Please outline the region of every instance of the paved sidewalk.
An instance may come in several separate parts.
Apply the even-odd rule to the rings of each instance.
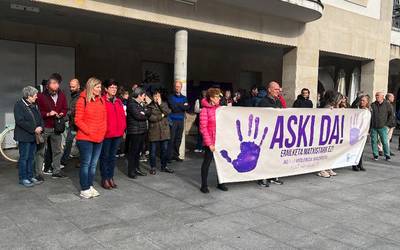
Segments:
[[[190,154],[186,162],[173,164],[177,174],[171,175],[162,173],[133,180],[128,179],[125,175],[124,161],[119,159],[116,179],[119,188],[108,192],[100,188],[101,196],[90,200],[81,200],[78,196],[78,170],[71,165],[65,169],[69,178],[62,180],[47,178],[45,184],[29,189],[17,184],[17,171],[14,164],[0,162],[0,249],[102,249],[106,248],[121,249],[321,249],[400,249],[400,152],[396,150],[397,155],[390,164],[382,160],[375,162],[371,161],[370,145],[366,146],[365,160],[366,172],[354,172],[349,168],[339,169],[337,178],[323,179],[313,174],[284,178],[285,184],[281,186],[273,185],[269,188],[261,188],[253,182],[228,185],[230,192],[222,192],[215,189],[215,169],[210,174],[211,194],[199,193],[200,169],[201,160],[198,155]]]

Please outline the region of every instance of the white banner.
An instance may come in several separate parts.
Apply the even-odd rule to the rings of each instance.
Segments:
[[[283,109],[228,107],[222,107],[217,110],[216,149],[214,156],[220,183],[239,182],[295,175],[348,166],[357,165],[359,161],[365,145],[369,128],[371,115],[368,110],[348,109]]]

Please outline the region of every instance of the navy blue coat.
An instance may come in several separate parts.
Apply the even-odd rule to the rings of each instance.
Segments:
[[[36,141],[35,136],[35,129],[38,127],[45,127],[39,111],[36,105],[29,104],[26,100],[21,99],[16,102],[14,109],[15,126],[14,135],[14,140],[21,142],[32,142]],[[31,112],[28,111],[31,110]]]

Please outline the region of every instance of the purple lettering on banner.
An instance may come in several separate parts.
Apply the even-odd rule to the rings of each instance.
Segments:
[[[284,129],[284,116],[278,116],[276,121],[274,134],[273,135],[270,146],[270,149],[273,149],[276,143],[278,143],[280,149],[281,148],[283,147]]]
[[[320,132],[319,145],[321,146],[325,145],[328,141],[329,139],[331,123],[331,119],[329,115],[323,115],[321,118]],[[325,134],[325,138],[324,136]]]
[[[344,132],[344,120],[345,116],[343,115],[342,114],[341,125],[341,135],[340,144],[344,143],[343,142]]]
[[[291,123],[293,122],[296,126],[298,122],[297,120],[297,116],[295,115],[290,115],[288,119],[288,131],[291,136],[291,140],[288,138],[285,139],[285,146],[286,148],[290,148],[293,147],[296,141],[296,136],[295,132],[292,127]]]
[[[335,144],[338,144],[339,142],[339,132],[340,134],[339,125],[339,116],[337,115],[335,115],[334,119],[333,128],[330,136],[329,143],[328,142],[329,146],[334,141]]]
[[[298,134],[297,147],[299,147],[303,139],[304,143],[304,146],[307,146],[307,136],[306,129],[308,122],[310,118],[309,114],[304,121],[303,119],[303,115],[301,115],[300,118],[298,130]]]
[[[314,134],[315,120],[315,116],[314,114],[311,118],[310,136],[310,138],[309,145],[307,146],[311,147],[313,144],[314,138]]]

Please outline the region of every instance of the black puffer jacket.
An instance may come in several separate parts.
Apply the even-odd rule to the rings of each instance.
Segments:
[[[281,108],[283,107],[282,104],[279,99],[276,99],[268,95],[267,95],[258,103],[258,107],[266,107],[277,108]]]
[[[143,105],[139,103],[134,99],[130,98],[128,102],[127,109],[127,134],[143,134],[147,132],[148,128],[147,121],[151,113],[149,109]]]
[[[371,110],[372,114],[371,121],[371,128],[378,129],[385,127],[392,127],[393,125],[393,119],[394,117],[392,105],[388,102],[384,100],[381,104],[376,101],[375,102],[371,104]]]
[[[305,99],[302,95],[298,95],[297,99],[296,100],[293,105],[294,108],[313,108],[313,104],[311,100],[307,99]]]

